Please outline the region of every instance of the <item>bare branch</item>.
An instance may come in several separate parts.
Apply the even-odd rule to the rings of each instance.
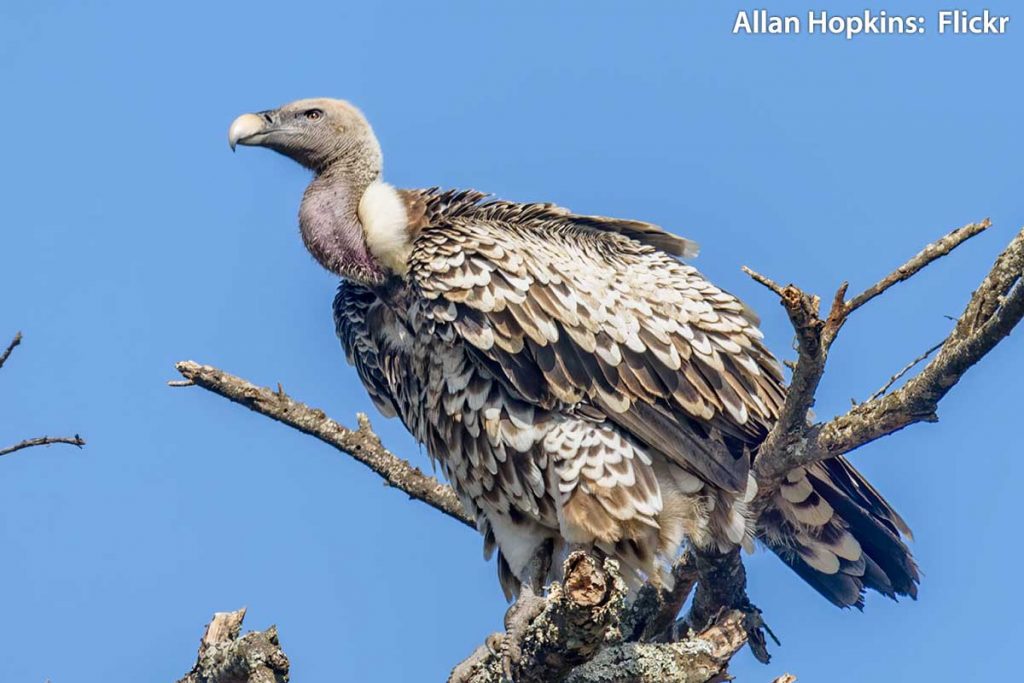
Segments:
[[[902,368],[896,373],[881,387],[868,398],[867,401],[872,401],[886,394],[889,389],[919,363],[927,359],[933,353],[941,348],[945,342],[944,340],[936,344],[914,359]]]
[[[52,437],[46,436],[28,439],[14,445],[0,449],[0,457],[26,448],[56,444],[66,444],[73,445],[79,448],[83,447],[87,443],[77,434],[72,437]]]
[[[77,433],[73,437],[55,437],[45,436],[27,439],[8,447],[0,448],[0,456],[7,455],[23,449],[54,444],[69,444],[80,448],[87,444]],[[14,349],[21,344],[23,337],[20,331],[15,334],[12,340],[0,355],[0,368],[2,368]]]
[[[251,632],[240,638],[241,628],[247,610],[243,608],[238,611],[215,613],[201,640],[196,663],[191,671],[177,683],[287,683],[290,664],[279,643],[276,627],[272,626],[263,632]]]
[[[920,252],[887,276],[852,299],[846,305],[846,311],[847,315],[884,292],[895,284],[907,280],[932,262],[946,255],[964,242],[991,227],[991,221],[987,218],[978,223],[973,223],[954,230],[938,240],[928,245]]]
[[[316,438],[363,463],[383,478],[390,485],[475,529],[475,521],[465,511],[454,490],[387,450],[373,431],[366,415],[358,414],[358,429],[351,430],[328,418],[323,411],[293,400],[278,386],[278,391],[254,385],[243,379],[215,368],[190,361],[176,363],[177,369],[187,381]]]
[[[834,419],[820,428],[811,447],[804,449],[801,459],[807,462],[842,454],[917,422],[937,420],[936,410],[941,399],[955,386],[965,373],[1011,332],[1024,315],[1024,229],[1001,254],[987,277],[973,295],[951,334],[935,358],[917,375],[896,391],[884,397],[859,405],[846,414]]]
[[[935,420],[938,403],[962,376],[1018,324],[1024,314],[1024,286],[1020,281],[1024,271],[1024,229],[1017,235],[996,261],[992,269],[975,293],[936,357],[920,373],[890,395],[876,396],[824,425],[808,426],[806,417],[825,366],[829,348],[848,314],[898,282],[903,281],[989,226],[988,220],[955,231],[929,246],[903,266],[849,302],[841,305],[838,296],[826,321],[821,321],[813,304],[816,299],[791,286],[783,288],[782,302],[798,335],[799,357],[781,418],[761,448],[755,470],[761,489],[759,500],[764,501],[781,475],[794,468],[847,452],[916,422]],[[897,380],[909,370],[903,370],[895,376]]]
[[[776,294],[781,297],[784,296],[784,288],[773,280],[757,272],[746,266],[742,266],[741,270],[757,282],[761,284]]]
[[[12,340],[0,356],[0,367],[1,369],[15,347],[17,347],[22,342],[22,332],[17,332]]]

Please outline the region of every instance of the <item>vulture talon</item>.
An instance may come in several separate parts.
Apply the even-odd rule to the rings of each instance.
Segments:
[[[513,683],[516,679],[514,674],[520,662],[522,654],[522,643],[532,623],[545,609],[546,601],[543,597],[536,594],[528,584],[523,586],[517,599],[507,610],[504,619],[506,633],[500,644],[500,650],[503,676],[507,683]]]

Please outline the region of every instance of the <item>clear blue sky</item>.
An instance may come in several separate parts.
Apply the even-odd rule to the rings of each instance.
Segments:
[[[943,337],[994,257],[1024,221],[1022,157],[1024,13],[1003,37],[938,37],[931,3],[907,2],[877,8],[926,15],[931,33],[921,37],[737,37],[729,34],[739,3],[652,2],[218,3],[62,2],[8,0],[0,6],[3,160],[0,166],[0,338],[23,329],[26,341],[0,373],[0,444],[44,433],[82,433],[89,447],[28,450],[0,460],[0,680],[15,683],[173,681],[190,667],[202,628],[212,612],[249,605],[249,627],[279,624],[295,681],[438,681],[500,623],[506,605],[475,534],[389,489],[359,465],[310,439],[198,389],[167,389],[175,360],[195,359],[286,390],[345,422],[372,407],[334,339],[330,311],[335,282],[308,258],[297,235],[296,210],[307,175],[292,163],[261,150],[228,151],[225,130],[236,114],[310,96],[348,97],[365,110],[383,142],[387,179],[400,186],[471,186],[513,199],[554,201],[581,211],[656,221],[701,242],[700,269],[761,311],[771,348],[789,358],[792,336],[780,306],[738,270],[744,264],[828,296],[844,277],[861,289],[947,230],[991,215],[995,228],[855,316],[838,342],[815,410],[828,417],[873,391],[908,360]],[[752,596],[784,643],[767,669],[743,653],[733,668],[742,681],[765,681],[788,669],[807,681],[1000,679],[1019,675],[1019,622],[1013,608],[1020,564],[1021,416],[1024,351],[1019,331],[976,368],[942,405],[940,424],[911,428],[852,457],[910,520],[924,577],[919,601],[896,604],[872,595],[863,614],[832,608],[765,551],[748,559]],[[395,420],[375,422],[390,447],[424,466],[427,460]],[[862,3],[775,3],[777,11],[862,11]],[[1018,6],[1001,1],[992,10],[1012,13]]]

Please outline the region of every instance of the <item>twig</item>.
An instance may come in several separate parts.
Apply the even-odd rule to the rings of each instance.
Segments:
[[[373,431],[366,415],[358,414],[358,429],[351,430],[328,418],[323,411],[293,400],[278,387],[277,391],[254,385],[243,379],[215,368],[190,361],[176,363],[177,369],[187,381],[316,438],[363,463],[383,478],[389,485],[471,527],[476,528],[475,520],[467,514],[454,490],[387,450]]]
[[[884,292],[895,284],[906,280],[934,261],[946,255],[964,242],[991,227],[991,220],[987,218],[977,223],[972,223],[952,231],[943,237],[927,246],[915,256],[888,275],[849,301],[846,305],[846,311],[847,315]]]
[[[900,379],[908,372],[919,363],[928,358],[933,353],[942,347],[946,340],[944,340],[934,345],[906,365],[889,379],[886,383],[869,397],[865,402],[869,402],[882,396]]]
[[[741,270],[757,282],[761,284],[781,297],[783,293],[784,288],[773,280],[757,272],[746,266],[742,266]]]
[[[12,340],[0,356],[0,367],[1,369],[15,347],[17,347],[22,342],[22,332],[17,332]]]
[[[52,437],[46,436],[29,439],[8,447],[0,449],[0,457],[26,448],[56,444],[66,444],[73,445],[80,448],[87,444],[77,433],[74,437]]]

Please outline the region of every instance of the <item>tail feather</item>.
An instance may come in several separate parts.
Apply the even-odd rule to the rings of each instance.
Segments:
[[[871,589],[894,599],[902,595],[916,598],[920,574],[903,538],[911,538],[910,528],[873,486],[843,458],[839,457],[790,472],[763,516],[759,528],[759,538],[802,578],[836,606],[863,608],[865,589]]]

